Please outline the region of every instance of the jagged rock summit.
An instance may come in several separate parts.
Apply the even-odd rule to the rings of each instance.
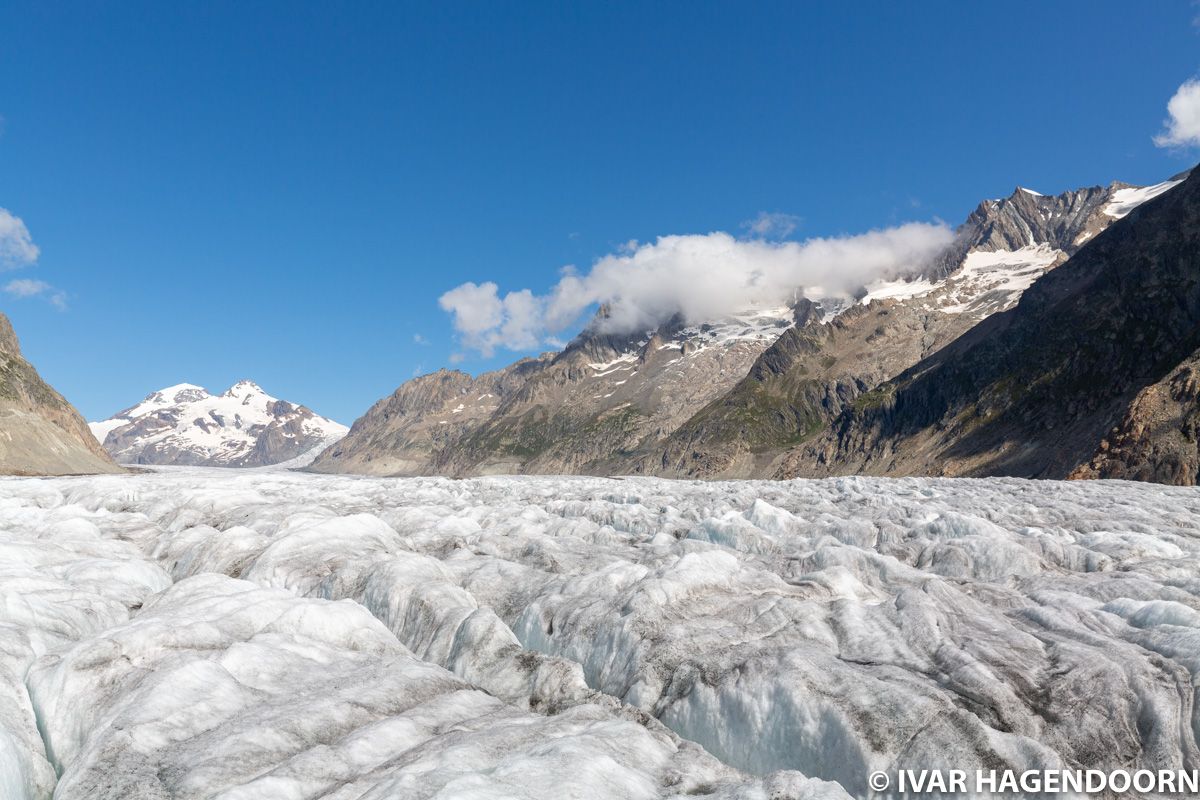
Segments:
[[[125,464],[254,467],[289,462],[317,452],[345,435],[347,427],[318,415],[307,407],[272,397],[252,381],[242,380],[218,396],[197,385],[182,383],[152,393],[139,403],[105,421],[89,423],[94,436],[117,461]]]
[[[776,474],[782,477],[838,474],[1063,477],[1124,477],[1194,485],[1200,477],[1200,451],[1196,442],[1197,394],[1193,372],[1200,350],[1200,174],[1193,175],[1131,209],[1056,270],[1035,283],[1012,310],[991,317],[948,346],[878,386],[837,419],[820,440],[792,452]]]
[[[99,446],[88,431],[86,423],[73,406],[41,378],[34,367],[23,357],[16,335],[7,317],[0,313],[0,475],[48,475],[113,473],[122,471]]]

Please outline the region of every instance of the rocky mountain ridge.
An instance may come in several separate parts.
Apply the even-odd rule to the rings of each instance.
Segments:
[[[548,353],[478,377],[444,371],[408,382],[357,421],[348,436],[314,462],[314,471],[394,475],[527,473],[644,474],[703,478],[764,477],[796,470],[797,452],[826,434],[841,416],[870,401],[873,390],[938,353],[993,316],[1013,308],[1026,290],[1139,206],[1179,185],[1184,175],[1147,188],[1115,183],[1046,196],[1019,186],[1009,197],[983,201],[957,230],[954,242],[939,258],[905,278],[868,284],[849,298],[806,298],[800,289],[790,308],[752,309],[728,319],[691,326],[676,318],[653,330],[618,336],[605,331],[603,307],[595,321],[559,353]]]
[[[991,317],[943,349],[868,392],[815,443],[792,450],[775,474],[780,477],[855,474],[1013,475],[1048,478],[1108,476],[1196,483],[1196,446],[1185,447],[1195,411],[1192,369],[1200,343],[1200,175],[1194,175],[1132,210],[1063,265],[1032,285],[1013,309]]]

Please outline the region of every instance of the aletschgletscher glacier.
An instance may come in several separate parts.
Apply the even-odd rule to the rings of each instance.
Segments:
[[[869,796],[868,773],[904,769],[1193,769],[1198,767],[1196,690],[1200,661],[1200,497],[1193,489],[1114,482],[846,478],[776,482],[682,482],[648,478],[371,478],[180,468],[139,475],[3,480],[0,507],[0,796],[7,800],[171,798],[840,798]]]

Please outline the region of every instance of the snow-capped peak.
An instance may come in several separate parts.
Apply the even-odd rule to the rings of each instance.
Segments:
[[[172,403],[187,402],[210,396],[209,392],[204,387],[188,383],[182,383],[151,393],[144,402]]]
[[[221,396],[223,397],[234,398],[245,401],[252,398],[261,397],[273,402],[277,399],[269,395],[258,385],[254,382],[249,380],[240,380],[224,392]]]
[[[973,214],[960,232],[961,249],[954,253],[954,260],[943,264],[943,270],[933,274],[902,275],[868,284],[859,302],[866,304],[876,300],[914,300],[947,314],[967,314],[978,319],[1013,306],[1027,288],[1114,222],[1141,204],[1177,186],[1182,180],[1172,179],[1149,187],[1134,187],[1116,183],[1107,188],[1097,187],[1048,196],[1019,185],[1007,200],[987,201]],[[1023,195],[1037,200],[1013,203]]]
[[[211,396],[207,390],[200,386],[188,383],[180,383],[150,393],[138,404],[119,413],[111,419],[101,423],[89,423],[93,425],[104,425],[118,418],[123,418],[127,419],[183,403],[194,402]]]
[[[187,392],[196,393],[204,395],[208,395],[207,390],[203,387],[194,384],[186,383],[182,383],[167,387],[151,394],[174,397],[176,394]]]
[[[261,466],[294,459],[317,446],[325,446],[347,433],[347,427],[316,414],[304,406],[278,400],[251,380],[241,380],[218,396],[194,384],[179,384],[151,393],[143,402],[101,422],[89,423],[93,433],[113,456],[124,463],[238,466]]]

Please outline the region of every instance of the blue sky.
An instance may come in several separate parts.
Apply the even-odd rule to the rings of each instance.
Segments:
[[[444,3],[6,3],[0,6],[0,206],[22,219],[41,255],[0,278],[40,281],[56,288],[28,297],[0,296],[33,363],[90,419],[103,418],[161,386],[187,381],[221,390],[241,377],[347,423],[413,374],[447,365],[456,353],[470,372],[501,365],[519,355],[499,347],[489,359],[462,344],[437,298],[466,281],[545,293],[568,263],[583,269],[632,240],[715,231],[746,235],[743,223],[766,211],[799,217],[792,239],[850,234],[911,221],[960,221],[983,198],[1008,194],[1017,183],[1048,192],[1117,180],[1153,184],[1191,165],[1197,152],[1155,147],[1173,93],[1200,70],[1199,8],[1188,2],[1135,4],[1094,2],[974,4]]]

